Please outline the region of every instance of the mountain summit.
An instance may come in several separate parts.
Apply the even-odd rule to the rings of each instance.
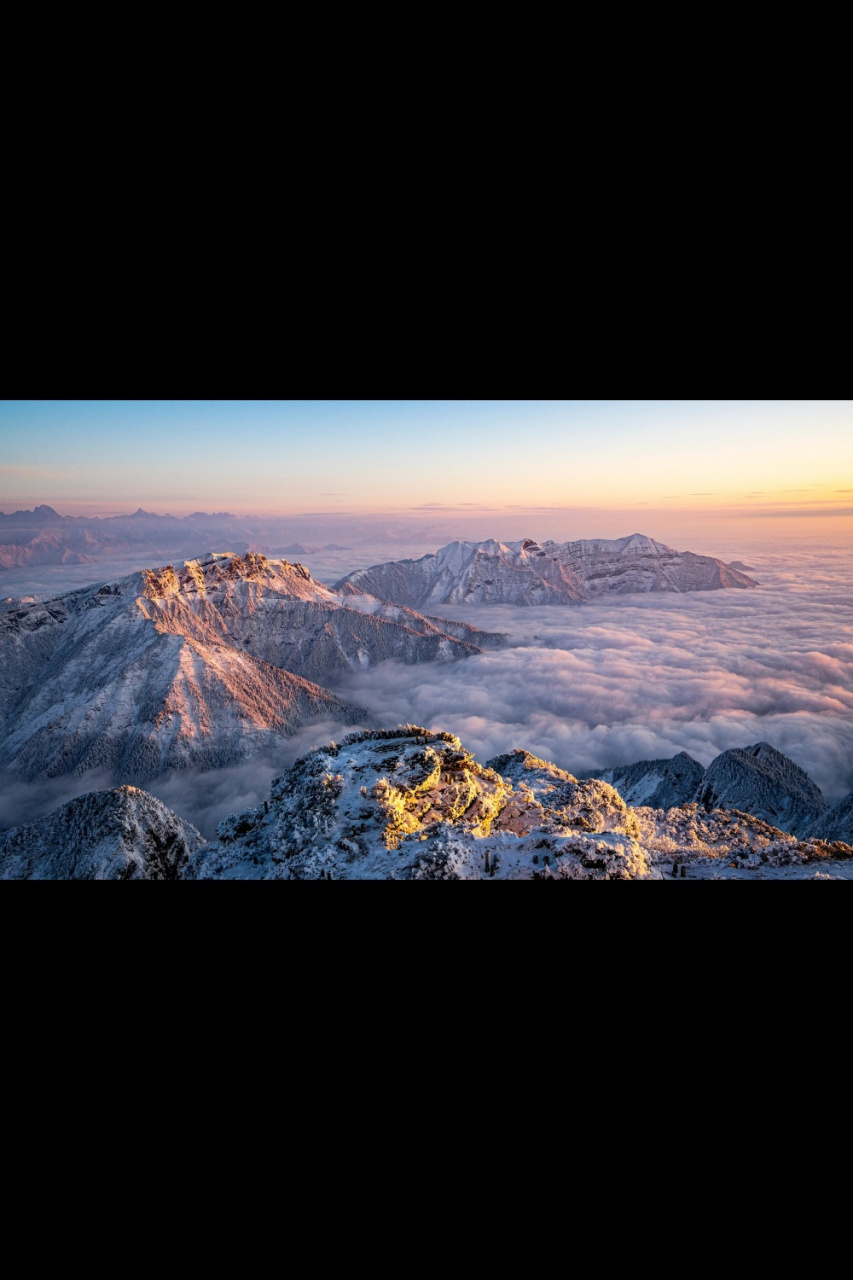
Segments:
[[[845,802],[853,810],[852,797],[830,812],[819,788],[794,761],[767,743],[762,742],[743,748],[729,749],[716,756],[706,770],[685,751],[670,759],[641,761],[628,765],[584,771],[578,777],[599,779],[615,786],[628,804],[664,810],[695,803],[706,811],[727,810],[751,815],[785,832],[828,839],[848,839],[853,833],[849,812],[845,820]]]
[[[616,540],[595,539],[563,543],[539,543],[530,537],[520,542],[453,542],[434,554],[415,559],[390,562],[353,572],[335,584],[337,591],[347,586],[401,605],[417,608],[446,604],[577,605],[602,595],[635,592],[683,592],[729,588],[755,588],[757,582],[716,558],[677,551],[640,533]]]
[[[0,765],[32,779],[102,768],[121,781],[144,782],[170,768],[223,766],[271,746],[308,723],[324,720],[358,724],[366,715],[318,683],[391,657],[408,664],[470,656],[502,639],[461,623],[443,622],[360,595],[337,596],[300,565],[252,554],[211,553],[180,564],[142,572],[0,614]]]

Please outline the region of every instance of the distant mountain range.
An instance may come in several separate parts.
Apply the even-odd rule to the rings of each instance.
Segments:
[[[366,715],[318,683],[389,658],[408,664],[465,657],[501,643],[503,637],[457,622],[446,622],[354,593],[337,594],[314,580],[304,567],[258,555],[209,554],[204,557],[75,591],[0,614],[0,766],[31,780],[103,768],[122,781],[143,782],[170,768],[215,767],[233,763],[282,740],[313,720],[359,723]]]
[[[394,729],[352,733],[297,760],[272,786],[267,801],[226,818],[211,843],[152,796],[130,787],[80,797],[38,822],[0,833],[0,879],[179,879],[610,880],[694,878],[853,878],[853,845],[795,836],[745,813],[689,805],[668,809],[632,808],[613,786],[601,780],[582,780],[522,749],[480,764],[454,735],[407,724]]]
[[[181,518],[155,515],[140,508],[132,514],[108,517],[63,517],[48,505],[41,505],[32,510],[0,515],[0,570],[50,565],[92,563],[105,556],[116,557],[148,549],[154,554],[192,554],[204,546],[219,543],[241,551],[248,549],[251,536],[236,517],[227,512],[211,514],[200,512]]]
[[[154,514],[139,508],[131,514],[103,517],[63,517],[47,504],[33,508],[0,515],[0,571],[35,566],[94,563],[103,558],[137,554],[178,558],[193,557],[210,545],[224,546],[241,553],[252,550],[276,557],[353,549],[335,542],[318,545],[291,542],[286,545],[277,545],[294,520],[259,517],[241,517],[228,512],[196,512],[184,517]]]
[[[419,559],[394,561],[353,572],[335,584],[338,590],[348,586],[407,607],[423,608],[446,604],[577,605],[603,595],[633,592],[686,592],[727,588],[753,589],[759,584],[738,569],[712,557],[680,552],[639,533],[616,540],[595,539],[563,543],[539,543],[529,538],[519,542],[455,542]]]

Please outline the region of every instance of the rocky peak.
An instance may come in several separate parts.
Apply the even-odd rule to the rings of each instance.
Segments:
[[[455,879],[462,878],[534,878],[551,865],[562,878],[632,878],[651,874],[636,841],[637,821],[614,790],[599,782],[576,783],[568,774],[526,752],[510,753],[529,767],[516,783],[477,761],[454,735],[403,724],[394,730],[356,732],[300,758],[271,788],[269,800],[258,808],[234,815],[219,827],[219,840],[200,852],[186,872],[190,877]]]
[[[251,552],[240,554],[211,552],[204,556],[183,562],[176,567],[170,565],[160,569],[144,571],[142,596],[157,601],[174,595],[205,596],[235,582],[242,581],[283,588],[290,584],[299,584],[303,594],[305,584],[315,585],[308,570],[300,564],[292,564],[285,560],[270,560],[261,553]]]
[[[705,774],[697,794],[698,802],[707,810],[719,808],[743,810],[784,831],[791,832],[804,831],[829,808],[819,789],[809,776],[792,760],[766,742],[760,742],[749,747],[728,749],[714,759]]]

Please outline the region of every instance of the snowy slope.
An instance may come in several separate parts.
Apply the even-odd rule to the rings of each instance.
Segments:
[[[676,866],[679,871],[679,878],[716,879],[853,879],[853,845],[798,838],[746,813],[722,810],[704,811],[701,806],[691,803],[665,811],[639,807],[633,811],[638,823],[640,842],[652,864],[670,879]]]
[[[193,854],[185,873],[188,878],[334,879],[642,879],[670,877],[674,861],[699,878],[808,878],[853,872],[853,848],[799,839],[744,813],[706,812],[696,803],[669,810],[630,807],[612,786],[597,780],[579,781],[563,769],[520,749],[480,765],[455,736],[408,725],[392,730],[350,734],[340,743],[307,754],[273,784],[269,800],[257,809],[233,815],[219,827],[219,839]]]
[[[532,756],[517,784],[475,761],[454,736],[403,725],[396,730],[349,734],[341,743],[309,753],[273,784],[268,803],[233,816],[219,827],[219,840],[198,850],[184,873],[189,878],[320,879],[534,879],[546,874],[568,879],[655,878],[655,874],[636,840],[637,824],[616,791],[600,782],[581,783]]]
[[[152,796],[131,786],[114,790],[87,794],[70,802],[38,822],[0,833],[0,879],[177,879],[191,854],[205,843],[199,832]]]
[[[707,811],[694,802],[667,810],[629,806],[614,788],[598,780],[580,781],[551,763],[519,749],[481,766],[453,735],[406,724],[392,730],[355,733],[304,756],[272,784],[270,796],[260,807],[231,815],[220,826],[217,840],[209,844],[153,797],[129,787],[79,798],[37,823],[0,834],[0,878],[367,879],[665,879],[679,878],[804,879],[853,878],[853,846],[796,837],[742,811]]]
[[[482,543],[456,542],[420,559],[396,561],[353,572],[336,584],[336,591],[349,586],[388,601],[418,609],[444,604],[574,605],[607,593],[664,591],[681,592],[735,587],[752,588],[759,584],[738,570],[715,558],[677,551],[644,535],[637,534],[617,540],[594,539],[563,543],[546,542],[541,545],[532,539],[507,543],[490,540]]]
[[[670,759],[649,760],[603,770],[588,770],[577,775],[584,778],[599,778],[616,788],[629,805],[660,809],[667,809],[693,800],[705,775],[704,767],[685,751]]]
[[[785,755],[766,743],[759,743],[749,747],[731,749],[716,757],[708,768],[695,797],[705,810],[722,808],[746,811],[784,831],[806,834],[816,820],[826,813],[827,806],[819,789],[804,771]]]
[[[830,841],[841,841],[848,844],[853,844],[853,793],[850,793],[837,805],[817,817],[808,829],[808,835],[818,839]]]
[[[141,573],[0,614],[0,764],[32,779],[105,767],[117,777],[143,782],[172,767],[213,767],[233,763],[319,719],[358,723],[365,715],[320,686],[316,681],[390,657],[408,663],[468,656],[501,639],[461,624],[447,624],[364,597],[336,596],[301,567],[255,555],[211,555],[182,565]]]

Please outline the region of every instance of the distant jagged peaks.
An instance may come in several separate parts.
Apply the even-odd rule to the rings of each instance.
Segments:
[[[0,519],[12,523],[26,525],[41,525],[51,523],[61,523],[65,519],[51,507],[45,504],[37,505],[33,510],[19,510],[8,514],[0,513]]]
[[[616,540],[592,539],[559,544],[551,541],[540,544],[534,539],[505,543],[490,539],[482,543],[454,542],[422,558],[389,562],[351,573],[335,585],[338,590],[347,585],[392,602],[418,608],[444,604],[576,605],[604,594],[636,592],[683,592],[729,588],[755,588],[757,582],[716,558],[677,551],[640,533]]]

